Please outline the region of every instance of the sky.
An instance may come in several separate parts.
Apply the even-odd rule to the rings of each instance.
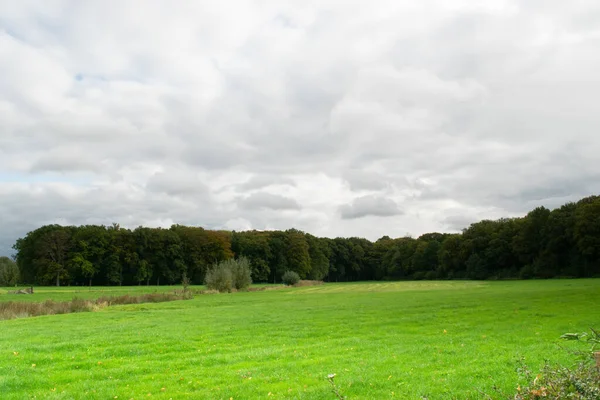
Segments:
[[[0,255],[10,255],[16,239],[45,224],[119,224],[123,227],[188,225],[231,230],[296,228],[321,236],[397,237],[432,232],[458,232],[477,220],[519,216],[542,204],[550,208],[600,192],[600,50],[600,3],[596,0],[493,0],[483,1],[449,0],[318,0],[223,0],[219,1],[121,0],[59,1],[0,0]]]

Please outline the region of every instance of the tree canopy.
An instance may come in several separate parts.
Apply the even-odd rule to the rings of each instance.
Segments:
[[[553,210],[538,207],[522,218],[484,220],[471,225],[458,234],[429,233],[416,238],[404,237],[395,239],[385,236],[373,242],[363,238],[320,238],[296,229],[281,231],[218,231],[174,224],[170,229],[139,227],[132,230],[123,228],[116,224],[109,226],[86,225],[82,226],[47,225],[30,232],[14,244],[15,257],[23,283],[95,285],[171,284],[180,282],[184,274],[195,284],[202,283],[208,270],[217,263],[236,257],[245,257],[249,261],[254,282],[280,282],[285,271],[293,271],[303,279],[340,281],[403,279],[486,279],[576,277],[600,276],[600,197],[592,196]]]

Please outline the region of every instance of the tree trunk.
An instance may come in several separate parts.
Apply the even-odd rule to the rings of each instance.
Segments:
[[[89,287],[93,286],[92,285],[92,278],[90,278],[89,281]]]
[[[56,279],[56,286],[59,287],[60,285],[60,272],[57,272]]]

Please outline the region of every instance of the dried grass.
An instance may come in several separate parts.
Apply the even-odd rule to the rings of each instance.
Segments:
[[[293,285],[296,287],[315,286],[321,285],[325,282],[322,281],[314,280],[301,280],[297,283]]]
[[[179,300],[185,300],[193,298],[193,294],[182,292],[180,293],[153,293],[136,296],[125,295],[123,296],[104,296],[94,300],[86,300],[78,298],[74,298],[70,301],[58,302],[51,300],[47,300],[43,302],[17,302],[13,301],[5,302],[0,302],[0,320],[31,317],[46,315],[66,314],[68,313],[96,311],[109,306],[117,305],[164,302]]]

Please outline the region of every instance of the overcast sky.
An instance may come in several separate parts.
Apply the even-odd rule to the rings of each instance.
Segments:
[[[0,254],[11,254],[14,241],[30,230],[49,223],[169,226],[174,223],[236,230],[297,228],[321,236],[397,237],[435,231],[454,232],[479,219],[522,215],[538,205],[553,207],[600,191],[600,2],[571,0],[401,1],[316,0],[196,1],[125,0],[55,1],[0,0]]]

